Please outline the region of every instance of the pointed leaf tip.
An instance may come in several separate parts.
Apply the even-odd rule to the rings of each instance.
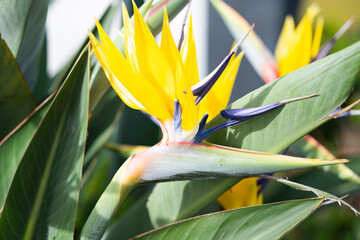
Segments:
[[[257,152],[215,145],[209,145],[185,143],[168,143],[155,146],[144,152],[134,155],[134,156],[128,167],[129,176],[133,176],[142,181],[149,182],[167,181],[193,179],[203,179],[226,178],[254,176],[261,174],[311,167],[348,162],[344,159],[330,160],[310,159],[293,157],[282,155]]]

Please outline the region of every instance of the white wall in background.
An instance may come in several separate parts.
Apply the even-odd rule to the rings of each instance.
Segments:
[[[46,25],[48,49],[48,71],[50,76],[54,76],[67,62],[81,45],[87,36],[87,30],[93,28],[94,24],[94,16],[98,18],[100,17],[112,0],[54,0],[49,7]]]
[[[111,2],[119,2],[121,1],[105,0],[56,0],[49,6],[48,16],[46,25],[48,48],[48,71],[50,76],[54,76],[67,62],[73,55],[87,37],[87,30],[94,28],[94,16],[99,18]],[[207,33],[208,27],[207,23],[208,9],[208,0],[193,0],[192,6],[194,31],[197,47],[200,76],[202,77],[207,74],[208,57],[207,52],[208,48]],[[174,20],[171,25],[175,40],[177,41],[185,13],[184,9]]]

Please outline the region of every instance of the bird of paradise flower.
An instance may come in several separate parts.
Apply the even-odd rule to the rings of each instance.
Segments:
[[[243,159],[249,166],[242,169],[244,173],[240,173],[236,176],[248,175],[245,171],[251,171],[251,176],[261,172],[254,165],[255,159],[259,159],[266,166],[267,172],[298,168],[339,163],[334,161],[307,161],[303,159],[273,154],[269,154],[247,151],[208,144],[200,144],[207,136],[216,131],[249,119],[293,101],[301,100],[315,95],[300,97],[254,108],[223,110],[228,102],[235,77],[243,54],[235,54],[242,40],[237,43],[216,69],[200,82],[197,67],[195,44],[190,15],[187,33],[181,46],[177,47],[170,32],[168,16],[165,9],[164,14],[163,26],[160,46],[159,47],[134,3],[134,28],[132,25],[126,9],[123,5],[124,33],[121,33],[124,39],[125,47],[125,56],[119,51],[98,22],[96,22],[100,37],[101,44],[91,32],[89,35],[93,50],[101,65],[110,83],[119,96],[129,107],[143,111],[155,118],[158,122],[163,133],[163,138],[160,143],[146,151],[132,156],[121,168],[126,170],[118,171],[121,176],[122,189],[121,194],[126,194],[137,183],[147,181],[163,181],[171,179],[175,176],[179,179],[191,179],[211,173],[217,175],[211,177],[222,177],[233,176],[231,166],[223,165],[211,165],[196,171],[194,176],[193,168],[199,168],[199,162],[193,161],[187,158],[199,159],[200,155],[207,156],[209,162],[217,162],[219,157],[228,157],[233,161]],[[220,113],[229,121],[206,130],[206,123]],[[279,160],[284,165],[276,168],[270,166]],[[167,164],[173,164],[165,170],[163,168]],[[176,164],[180,164],[176,170],[172,169]],[[159,167],[160,160],[163,167]]]

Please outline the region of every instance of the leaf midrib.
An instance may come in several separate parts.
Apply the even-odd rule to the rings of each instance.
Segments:
[[[63,114],[60,120],[60,124],[59,127],[54,139],[54,143],[51,148],[50,154],[49,155],[49,159],[47,162],[42,179],[41,180],[39,188],[35,199],[34,206],[32,209],[29,219],[28,225],[27,225],[24,237],[25,240],[31,240],[35,229],[35,227],[40,210],[41,204],[44,197],[46,188],[50,175],[52,166],[55,158],[57,147],[59,145],[59,141],[61,133],[63,132],[59,130],[59,129],[63,129],[66,114]],[[67,111],[69,107],[67,104],[64,112],[69,112]]]

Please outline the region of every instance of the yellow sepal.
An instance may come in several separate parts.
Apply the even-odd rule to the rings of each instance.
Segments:
[[[184,63],[186,71],[188,75],[190,85],[192,86],[199,82],[200,81],[199,76],[197,60],[196,51],[195,39],[194,39],[192,23],[192,16],[190,13],[190,15],[187,32],[185,36],[183,44],[181,48],[180,54]]]
[[[116,47],[104,31],[99,23],[96,22],[101,41],[101,45],[91,33],[90,38],[94,51],[106,74],[110,82],[114,89],[127,105],[133,108],[142,110],[154,116],[160,120],[164,121],[172,118],[172,114],[167,107],[163,92],[152,84],[149,80],[144,78],[141,74],[135,73],[132,68],[129,61],[126,60],[122,54]]]
[[[109,80],[110,83],[113,88],[124,102],[125,103],[130,107],[136,109],[145,110],[144,106],[129,92],[127,88],[123,86],[123,85],[114,75],[109,65],[102,47],[100,43],[99,43],[94,35],[90,32],[89,31],[89,36],[91,44],[92,44],[92,48],[106,75]]]
[[[178,99],[182,108],[182,121],[181,125],[183,130],[188,131],[195,129],[198,122],[198,108],[195,104],[193,95],[191,89],[189,78],[190,74],[186,74],[186,71],[179,52],[176,46],[170,30],[170,26],[166,9],[164,9],[164,15],[162,32],[161,41],[161,50],[166,58],[171,68],[172,73],[175,80],[175,94],[174,99]]]
[[[135,34],[135,43],[136,55],[140,72],[147,80],[153,83],[156,88],[160,91],[163,96],[168,109],[173,113],[174,109],[174,100],[175,92],[174,81],[171,69],[158,45],[143,19],[141,15],[134,2],[133,3],[134,10]],[[161,111],[162,109],[157,110]]]

